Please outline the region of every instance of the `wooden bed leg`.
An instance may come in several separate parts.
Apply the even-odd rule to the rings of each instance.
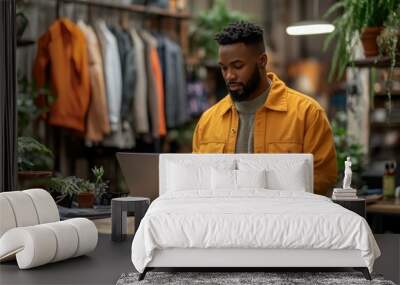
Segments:
[[[146,267],[143,272],[139,274],[138,281],[142,281],[145,277],[146,274],[148,270]]]
[[[360,271],[362,272],[365,278],[366,279],[368,280],[372,280],[371,276],[367,267],[358,267],[353,269],[356,269],[354,270]]]

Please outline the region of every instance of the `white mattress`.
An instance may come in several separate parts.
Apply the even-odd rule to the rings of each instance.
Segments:
[[[180,248],[225,248],[270,249],[334,249],[359,250],[367,267],[372,271],[374,260],[381,254],[366,220],[354,213],[332,202],[326,197],[305,192],[258,189],[248,189],[234,192],[221,192],[219,197],[208,195],[202,192],[200,196],[198,191],[173,192],[162,195],[153,202],[141,223],[132,243],[132,261],[137,271],[142,272],[152,259],[156,249]]]

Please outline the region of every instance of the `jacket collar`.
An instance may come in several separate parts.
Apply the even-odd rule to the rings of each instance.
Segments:
[[[279,79],[274,73],[270,72],[267,75],[271,82],[271,87],[265,103],[264,102],[264,107],[271,110],[278,111],[287,112],[287,88],[284,82]],[[219,113],[222,116],[229,110],[235,107],[231,97],[228,95],[222,99]]]

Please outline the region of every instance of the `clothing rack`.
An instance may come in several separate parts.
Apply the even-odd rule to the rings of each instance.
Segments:
[[[56,0],[56,8],[57,18],[59,17],[60,13],[61,4],[66,3],[70,3],[78,5],[83,5],[103,8],[124,11],[132,13],[139,13],[147,15],[145,16],[162,17],[166,17],[184,20],[191,19],[192,15],[186,12],[180,12],[172,11],[153,6],[134,4],[124,4],[108,2],[102,2],[94,0]]]
[[[157,20],[153,22],[153,27],[155,23],[160,31],[161,29],[163,19],[169,19],[176,20],[174,25],[176,26],[177,34],[177,40],[182,48],[183,53],[186,57],[189,49],[188,36],[189,31],[188,22],[192,17],[191,13],[185,12],[174,11],[157,7],[155,6],[147,5],[148,0],[145,0],[145,5],[135,4],[127,4],[99,1],[101,0],[56,0],[56,18],[60,18],[61,12],[62,4],[66,4],[83,5],[89,7],[88,11],[88,15],[90,15],[91,11],[90,7],[96,7],[115,10],[130,13],[134,13],[146,16],[142,18],[142,26],[146,17]],[[32,1],[34,0],[27,0]]]

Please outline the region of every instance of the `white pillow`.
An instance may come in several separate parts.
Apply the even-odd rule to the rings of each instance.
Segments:
[[[174,191],[197,190],[209,190],[212,188],[211,181],[211,169],[223,169],[227,171],[235,169],[236,161],[223,161],[219,160],[217,161],[210,161],[209,165],[208,163],[195,164],[188,161],[176,162],[169,162],[167,165],[168,169],[167,170],[168,175],[167,180],[167,191]]]
[[[307,167],[306,161],[279,160],[275,162],[267,161],[269,162],[258,159],[253,159],[249,160],[241,159],[238,162],[238,170],[253,170],[266,169],[266,178],[267,186],[266,188],[274,190],[306,191],[309,183],[308,175],[309,171]]]
[[[268,188],[271,189],[278,190],[301,191],[306,192],[307,182],[307,174],[306,167],[305,163],[299,163],[294,165],[289,171],[285,171],[278,169],[270,169],[267,173]]]
[[[267,173],[265,169],[261,169],[263,170],[236,170],[237,182],[237,188],[267,188],[267,179],[266,175]]]
[[[211,167],[207,167],[187,166],[179,164],[171,163],[170,162],[168,171],[169,175],[167,180],[168,184],[167,187],[172,191],[180,191],[198,189],[205,189],[210,188],[210,178],[206,178],[210,176]]]
[[[211,180],[212,186],[210,187],[214,190],[222,189],[231,190],[235,190],[236,188],[236,170],[226,169],[220,169],[212,168],[211,173]]]
[[[266,170],[234,170],[218,169],[212,168],[211,173],[211,178],[212,184],[211,188],[214,190],[222,189],[229,190],[236,190],[242,188],[266,188],[267,185],[266,180]]]

